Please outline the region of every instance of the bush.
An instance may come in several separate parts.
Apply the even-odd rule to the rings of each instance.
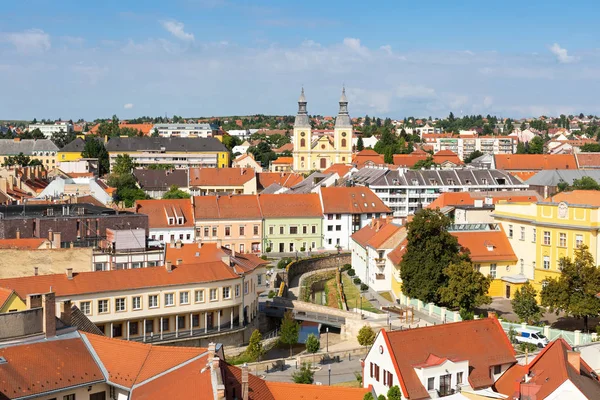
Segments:
[[[272,249],[270,248],[272,247],[267,247],[266,250],[267,253],[270,253]]]
[[[360,288],[361,291],[365,291],[369,288],[367,284],[363,283],[361,283]]]
[[[287,265],[293,260],[290,258],[284,257],[278,262],[277,267],[279,269],[283,269],[287,267]]]
[[[345,264],[341,267],[340,271],[343,272],[350,270],[352,268],[351,265],[352,264]]]
[[[270,299],[275,297],[276,296],[276,292],[272,290],[270,290],[268,294],[268,298]]]
[[[301,252],[305,252],[306,251],[305,247],[301,247],[300,250]]]
[[[314,372],[310,369],[310,365],[307,363],[303,363],[301,368],[297,371],[292,374],[292,376],[294,383],[303,384],[314,384]]]
[[[357,340],[360,345],[363,346],[367,347],[373,345],[376,335],[372,328],[368,325],[364,325],[359,331],[357,336]]]
[[[347,272],[348,276],[352,277],[356,275],[354,269],[350,268]]]
[[[268,259],[267,255],[262,255],[260,258],[264,260],[268,260]]]
[[[364,395],[363,400],[374,400],[374,398],[372,392],[368,392]]]
[[[307,352],[311,353],[315,353],[319,350],[320,346],[320,344],[319,339],[312,333],[307,336],[306,343],[305,342]]]
[[[462,320],[466,321],[467,320],[473,320],[474,318],[474,312],[472,311],[467,310],[463,308],[461,308],[459,312],[459,316],[460,315]]]
[[[353,280],[354,284],[361,284],[361,282],[360,278],[356,277]]]
[[[526,351],[528,351],[530,353],[535,351],[539,349],[538,348],[535,344],[529,343],[520,343],[519,346],[519,350],[524,353]]]

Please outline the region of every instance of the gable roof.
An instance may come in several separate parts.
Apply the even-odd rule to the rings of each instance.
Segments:
[[[197,196],[193,197],[195,219],[198,221],[203,220],[214,220],[243,219],[260,220],[262,215],[257,195],[218,195],[216,196]]]
[[[228,152],[227,148],[216,138],[209,138],[157,137],[112,137],[105,145],[108,152],[125,152],[146,151],[150,150],[155,151],[161,151],[162,147],[166,152],[182,152],[186,153],[195,152]]]
[[[414,151],[409,154],[393,154],[393,161],[394,165],[396,165],[407,168],[411,168],[419,161],[425,160],[431,155],[421,150],[419,151]]]
[[[17,155],[20,153],[31,156],[35,152],[41,151],[58,152],[59,148],[49,139],[21,139],[17,140],[11,139],[0,139],[0,155]]]
[[[439,208],[441,209],[448,206],[474,206],[476,200],[480,200],[484,202],[489,201],[493,204],[497,204],[499,201],[518,202],[535,202],[540,200],[543,198],[538,193],[532,190],[528,190],[524,191],[507,191],[485,192],[447,192],[443,193],[425,208],[435,209]]]
[[[325,187],[321,188],[320,192],[323,205],[323,212],[329,214],[351,214],[374,213],[391,213],[391,211],[375,193],[369,188],[362,186],[357,186],[353,187]]]
[[[176,264],[177,260],[182,260],[182,264],[196,264],[221,261],[223,257],[230,256],[232,265],[234,263],[237,272],[246,272],[269,263],[265,260],[252,253],[239,253],[223,247],[219,247],[216,243],[188,244],[183,243],[179,248],[169,246],[166,250],[165,260]]]
[[[141,188],[148,191],[153,190],[167,190],[174,185],[180,188],[184,188],[188,187],[188,169],[159,170],[155,170],[143,168],[138,168],[133,171],[133,174],[136,178]]]
[[[301,175],[296,173],[288,172],[257,172],[257,183],[259,189],[263,189],[268,187],[273,184],[277,184],[283,187],[290,188],[301,182],[305,178]]]
[[[561,202],[565,202],[572,205],[583,205],[587,206],[600,207],[600,192],[593,190],[576,190],[568,192],[561,192],[556,194],[545,200],[546,201],[557,203]]]
[[[518,259],[514,252],[512,247],[503,229],[501,227],[500,230],[480,231],[458,231],[450,232],[453,236],[457,238],[461,247],[469,250],[471,260],[476,263],[479,262],[505,261],[517,261]]]
[[[456,165],[462,165],[464,164],[462,160],[458,157],[458,155],[450,150],[441,150],[439,151],[433,155],[433,161],[437,164],[442,164],[448,162],[452,163]]]
[[[396,235],[401,233],[402,229],[406,235],[406,228],[391,223],[385,218],[381,218],[379,219],[373,219],[370,223],[350,236],[353,240],[364,248],[368,246],[375,249],[379,249],[386,245],[389,239]]]
[[[575,154],[576,160],[579,168],[592,169],[596,169],[600,168],[600,153],[596,152],[581,152]]]
[[[148,226],[150,229],[163,228],[173,228],[194,227],[194,218],[190,199],[159,199],[154,200],[137,200],[135,204],[137,213],[148,215]],[[178,217],[183,217],[183,224],[176,224]],[[168,218],[174,218],[174,224],[168,224]]]
[[[577,164],[574,154],[569,154],[494,154],[495,168],[500,170],[517,171],[525,171],[532,170],[536,171],[540,170],[563,169],[577,169]]]
[[[429,398],[429,394],[417,375],[414,367],[424,364],[432,354],[439,358],[469,360],[469,382],[474,389],[489,387],[494,383],[490,375],[490,368],[495,365],[507,364],[516,362],[514,350],[496,317],[482,319],[437,325],[407,330],[388,332],[384,330],[380,332],[384,337],[394,364],[399,374],[400,385],[404,396],[413,399]]]
[[[277,159],[271,162],[271,164],[278,164],[276,165],[282,164],[284,165],[293,164],[293,157],[278,157]]]
[[[264,194],[258,195],[258,199],[263,217],[266,218],[287,218],[291,217],[306,218],[322,217],[321,201],[318,193],[298,194]]]
[[[2,308],[7,302],[10,299],[14,292],[14,290],[0,287],[0,308]]]
[[[189,187],[198,186],[241,186],[255,178],[256,171],[252,168],[189,168]]]
[[[323,172],[324,174],[337,173],[339,178],[341,179],[345,177],[350,171],[353,167],[351,165],[341,164],[332,164],[331,166],[324,171]]]
[[[39,249],[44,243],[48,242],[48,239],[42,238],[23,238],[19,239],[0,239],[0,249],[11,249],[34,250]]]
[[[357,165],[362,165],[368,162],[370,162],[378,165],[385,164],[384,155],[378,153],[370,149],[366,149],[356,153],[352,157],[352,162]]]
[[[59,150],[61,152],[72,152],[81,153],[83,150],[85,146],[86,142],[84,139],[78,137],[64,146],[64,147]]]

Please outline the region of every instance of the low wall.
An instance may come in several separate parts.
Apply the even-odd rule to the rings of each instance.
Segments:
[[[0,257],[3,265],[10,265],[10,268],[4,268],[0,269],[0,278],[10,278],[34,275],[34,267],[38,267],[38,274],[43,275],[47,274],[64,273],[67,268],[72,268],[74,272],[86,272],[92,270],[92,248],[75,248],[71,249],[38,249],[34,250],[4,249],[0,250]]]
[[[290,300],[282,298],[274,298],[273,301],[274,305],[283,306],[290,308],[294,308],[295,311],[301,311],[324,314],[341,317],[348,319],[361,319],[360,314],[355,313],[334,308],[301,301],[297,300]]]
[[[0,314],[0,339],[6,339],[23,336],[26,336],[43,332],[42,321],[43,308],[33,308],[35,309],[25,310],[17,312],[6,313]]]
[[[314,257],[293,261],[286,267],[287,273],[285,279],[286,286],[290,287],[290,282],[294,281],[294,279],[300,275],[310,272],[330,268],[339,267],[351,263],[351,253],[341,253],[337,254]]]

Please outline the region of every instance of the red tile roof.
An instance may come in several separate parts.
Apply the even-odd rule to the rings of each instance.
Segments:
[[[379,154],[373,150],[369,149],[365,149],[353,155],[352,162],[357,165],[362,165],[369,162],[379,165],[385,163],[384,159],[384,155]]]
[[[332,164],[331,166],[324,171],[322,172],[325,174],[333,173],[337,173],[340,179],[347,175],[353,167],[351,165],[339,164]]]
[[[273,161],[272,160],[272,164],[277,164],[275,165],[283,164],[287,165],[289,164],[293,164],[293,157],[280,157]]]
[[[566,169],[577,169],[576,157],[572,154],[495,154],[494,156],[496,169],[511,171],[536,171],[543,170]]]
[[[461,247],[469,250],[471,260],[475,263],[482,262],[507,261],[516,261],[518,260],[506,235],[502,228],[497,231],[471,231],[451,232],[451,234],[457,238]]]
[[[431,355],[441,358],[468,360],[470,373],[468,379],[474,389],[489,387],[494,383],[490,375],[490,368],[495,365],[507,364],[516,362],[514,350],[496,317],[483,319],[444,324],[408,330],[387,332],[383,329],[381,332],[390,350],[391,356],[399,375],[399,381],[404,397],[414,399],[429,398],[429,394],[421,382],[415,370],[415,366],[424,364]]]
[[[237,265],[244,267],[244,271],[268,264],[268,262],[253,254],[249,254],[236,252],[232,254],[232,251],[223,247],[218,247],[216,243],[205,243],[201,244],[182,244],[180,248],[168,246],[166,250],[166,261],[171,261],[175,266],[178,259],[184,264],[196,264],[221,261],[224,256],[232,255],[233,262]]]
[[[517,202],[535,202],[541,200],[541,196],[533,191],[507,191],[505,192],[451,192],[443,193],[426,207],[431,209],[442,208],[449,206],[474,206],[476,200],[480,200],[485,203],[487,197],[491,199],[492,204],[496,204],[500,201]]]
[[[194,216],[192,210],[191,199],[168,199],[160,200],[136,200],[136,209],[137,213],[148,215],[148,223],[150,229],[157,228],[175,228],[194,227]],[[177,219],[183,216],[183,224],[177,224]],[[168,224],[168,218],[173,218],[174,224]]]
[[[351,214],[374,213],[379,213],[386,214],[392,212],[373,191],[366,187],[358,186],[356,187],[333,187],[321,188],[320,192],[323,204],[323,212],[327,214]]]
[[[133,124],[121,122],[119,125],[120,128],[129,128],[141,131],[144,136],[148,136],[153,128],[154,124],[150,123]]]
[[[196,221],[207,220],[227,220],[231,219],[256,220],[262,219],[262,215],[257,195],[229,195],[219,196],[197,196],[193,198],[194,204],[194,213]]]
[[[414,151],[410,154],[397,154],[393,155],[393,161],[394,165],[396,165],[407,168],[411,168],[419,161],[426,160],[430,155],[423,151]]]
[[[10,298],[14,292],[12,289],[0,288],[0,307],[1,309]]]
[[[259,188],[263,189],[273,184],[277,184],[286,188],[290,188],[301,182],[304,179],[302,175],[295,173],[285,172],[287,173],[275,172],[258,172],[257,175],[258,184]]]
[[[376,249],[383,248],[384,245],[387,248],[392,248],[393,244],[389,240],[394,236],[401,233],[403,229],[405,233],[405,228],[391,223],[385,218],[379,218],[381,219],[374,220],[369,224],[356,232],[351,237],[353,240],[364,248],[368,246]]]
[[[294,148],[293,145],[293,143],[287,143],[278,148],[273,150],[276,154],[279,154],[286,151],[292,152]]]
[[[44,243],[48,242],[48,239],[42,238],[22,238],[20,239],[0,239],[0,249],[10,249],[33,250],[38,249],[44,245]]]
[[[575,155],[578,165],[579,169],[595,169],[600,168],[600,153],[589,153],[576,153]]]
[[[388,258],[394,265],[398,265],[401,263],[403,256],[404,255],[406,251],[406,247],[408,243],[408,239],[405,239],[393,250],[388,254]]]
[[[446,162],[450,162],[456,165],[460,165],[464,164],[462,160],[461,161],[457,154],[449,150],[441,150],[439,151],[433,155],[433,161],[437,164],[442,164]]]
[[[547,199],[544,201],[557,203],[561,202],[565,202],[572,205],[587,205],[596,207],[600,207],[600,192],[593,190],[577,190],[569,192],[562,192],[558,193]]]
[[[243,185],[255,177],[255,170],[252,168],[189,168],[189,184],[191,187],[196,186],[241,186]]]
[[[262,214],[264,218],[285,218],[294,217],[299,218],[322,217],[322,212],[320,199],[318,193],[302,194],[287,194],[264,194],[258,195],[258,200],[261,208]]]

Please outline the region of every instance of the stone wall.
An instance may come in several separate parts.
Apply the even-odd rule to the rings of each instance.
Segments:
[[[64,273],[67,268],[72,268],[74,272],[84,272],[92,270],[92,248],[86,248],[60,249],[41,249],[31,250],[9,249],[0,249],[0,259],[4,268],[0,268],[0,278],[10,278],[34,275],[34,268],[38,266],[38,274],[43,275],[47,274]]]
[[[285,280],[286,286],[290,287],[290,282],[293,282],[298,276],[309,272],[341,266],[351,263],[351,253],[340,253],[342,254],[337,254],[315,257],[294,261],[288,265]]]
[[[42,322],[43,308],[36,308],[34,309],[16,312],[0,314],[0,339],[6,339],[34,334],[38,334],[43,331]]]

